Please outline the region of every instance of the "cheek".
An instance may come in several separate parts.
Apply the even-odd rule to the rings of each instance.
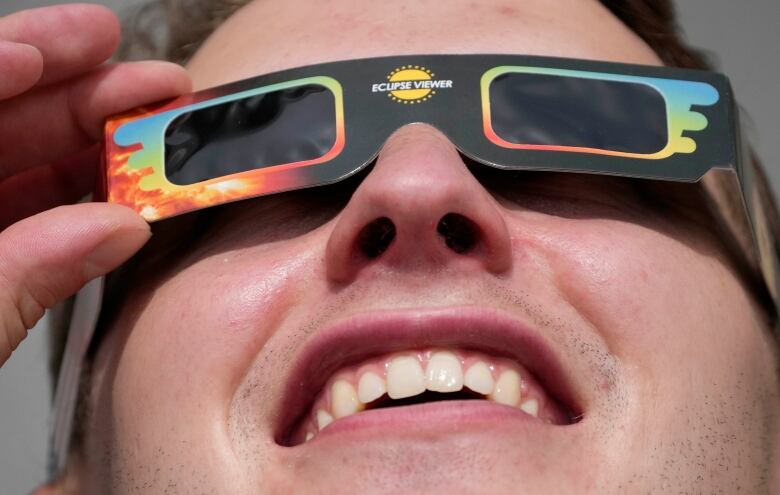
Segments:
[[[640,227],[612,221],[591,221],[586,224],[558,230],[554,236],[545,240],[552,249],[555,282],[564,297],[594,326],[608,335],[619,331],[624,332],[636,327],[647,314],[648,305],[666,306],[659,298],[664,299],[672,282],[667,279],[668,275],[666,262],[668,257],[667,246],[652,241]]]
[[[225,385],[236,384],[240,376],[286,314],[287,309],[294,305],[296,291],[309,268],[311,261],[305,254],[296,252],[296,256],[272,257],[267,254],[258,255],[248,251],[204,260],[181,273],[157,290],[150,304],[139,320],[127,345],[138,344],[133,350],[140,356],[161,359],[175,352],[176,359],[170,361],[179,371],[210,375],[214,377],[228,375]],[[250,263],[246,257],[253,257]]]
[[[138,449],[154,451],[155,445],[180,445],[182,440],[203,442],[202,448],[213,453],[215,459],[228,459],[231,451],[225,429],[229,407],[238,386],[260,350],[286,315],[288,309],[296,304],[297,291],[315,259],[307,250],[293,247],[259,254],[255,248],[214,256],[191,265],[158,287],[135,321],[126,323],[121,333],[123,342],[117,350],[117,365],[111,397],[118,444],[127,445],[144,439]],[[272,254],[284,251],[285,258]]]
[[[735,277],[722,263],[714,247],[692,234],[683,242],[657,230],[632,223],[604,219],[572,220],[547,217],[533,239],[551,271],[551,277],[562,297],[603,336],[613,353],[619,357],[630,357],[641,362],[649,359],[647,349],[657,349],[661,346],[672,351],[676,348],[683,356],[692,346],[714,339],[724,345],[722,350],[715,345],[716,352],[724,351],[727,346],[723,334],[745,334],[745,323],[751,320],[750,307],[745,292]]]

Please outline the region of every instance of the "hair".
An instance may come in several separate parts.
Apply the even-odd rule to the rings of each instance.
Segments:
[[[115,59],[124,61],[146,59],[159,59],[186,64],[210,35],[226,20],[252,0],[151,0],[130,12],[125,20],[123,39]],[[672,0],[599,0],[607,9],[649,45],[667,66],[710,70],[712,65],[704,52],[688,45],[682,37]],[[757,275],[759,261],[752,256],[752,232],[744,220],[743,206],[730,185],[720,177],[715,177],[710,185],[718,194],[715,202],[720,209],[725,209],[727,232],[733,238],[726,242],[747,261],[748,269]],[[780,240],[780,224],[777,207],[768,181],[753,153],[755,181],[769,228],[776,238]],[[54,319],[51,371],[56,378],[66,335],[70,305],[66,304]],[[776,315],[769,307],[773,306],[765,289],[756,298],[766,308],[771,325],[775,325]],[[76,424],[73,448],[79,449],[81,428]],[[115,313],[118,304],[111,304],[112,309],[104,312]],[[82,382],[89,382],[88,372]],[[87,387],[82,383],[82,395]]]

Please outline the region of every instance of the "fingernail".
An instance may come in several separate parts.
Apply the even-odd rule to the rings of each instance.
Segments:
[[[5,40],[0,40],[0,49],[11,51],[20,52],[25,52],[29,55],[36,55],[40,56],[41,54],[40,50],[33,45],[25,43]]]
[[[93,249],[91,253],[86,257],[84,265],[84,273],[88,280],[104,275],[118,267],[137,252],[148,240],[151,236],[151,231],[148,229],[125,229],[114,233]]]
[[[41,52],[34,46],[27,44],[0,40],[0,74],[4,74],[0,79],[0,99],[4,99],[19,95],[34,86],[41,77],[43,70],[43,58]]]

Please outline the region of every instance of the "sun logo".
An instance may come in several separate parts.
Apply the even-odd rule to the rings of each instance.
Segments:
[[[387,78],[389,82],[410,81],[431,81],[435,75],[429,70],[424,67],[418,66],[404,66],[393,70]],[[413,89],[401,89],[389,92],[388,96],[397,102],[410,103],[414,103],[426,101],[437,92],[430,88],[423,88],[415,89],[413,84]]]
[[[420,65],[406,65],[393,70],[387,77],[387,83],[372,84],[372,93],[386,93],[389,98],[398,103],[409,104],[421,103],[428,100],[437,93],[437,89],[452,88],[452,80],[435,80],[435,74],[430,70]]]

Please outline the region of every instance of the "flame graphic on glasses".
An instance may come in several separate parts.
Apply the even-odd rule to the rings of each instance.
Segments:
[[[106,127],[107,143],[107,152],[108,202],[129,206],[145,218],[151,221],[218,204],[245,198],[248,194],[262,192],[266,181],[262,175],[256,174],[245,178],[217,179],[179,188],[172,184],[162,187],[153,188],[143,187],[143,182],[155,176],[158,164],[152,163],[144,167],[131,167],[129,162],[131,157],[143,148],[141,143],[131,146],[120,146],[114,141],[113,136],[117,129],[126,123],[153,114],[153,110],[143,110],[109,120]]]

